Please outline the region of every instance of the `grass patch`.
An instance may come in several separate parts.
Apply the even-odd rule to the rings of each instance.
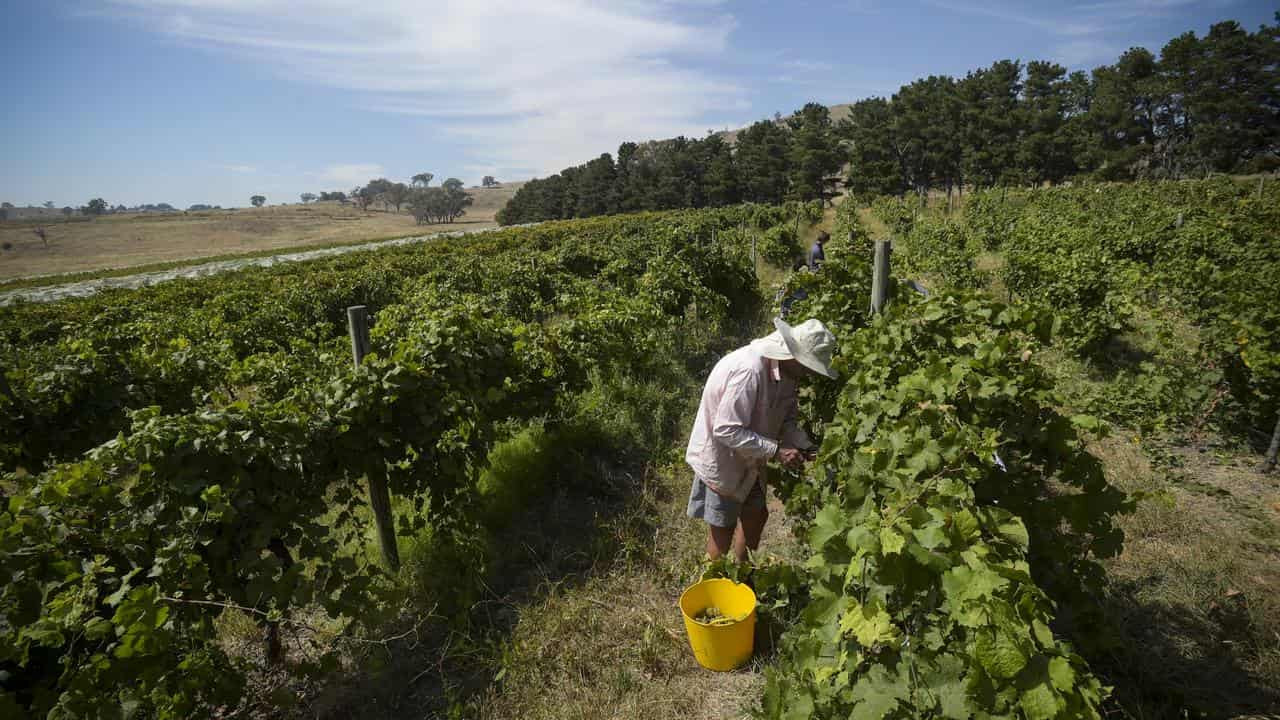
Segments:
[[[138,274],[185,268],[212,262],[270,257],[294,253],[363,245],[432,234],[420,231],[419,232],[326,243],[288,246],[261,250],[193,257],[180,260],[52,275],[45,275],[0,281],[0,292],[19,289],[55,286],[106,278],[125,277]]]
[[[1280,599],[1274,589],[1280,581],[1280,558],[1270,544],[1276,535],[1276,511],[1266,518],[1262,501],[1245,499],[1236,487],[1251,480],[1247,470],[1219,465],[1215,455],[1197,453],[1179,469],[1153,465],[1142,445],[1152,441],[1133,442],[1126,434],[1098,442],[1093,450],[1104,461],[1110,480],[1123,490],[1146,494],[1135,513],[1119,521],[1127,537],[1123,554],[1107,562],[1108,589],[1104,600],[1112,634],[1090,661],[1116,689],[1111,707],[1120,718],[1191,717],[1224,718],[1274,712],[1280,709]],[[1246,515],[1239,511],[1246,506],[1253,510]]]

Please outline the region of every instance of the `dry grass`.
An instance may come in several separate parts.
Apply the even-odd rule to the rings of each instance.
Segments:
[[[330,202],[245,209],[166,214],[138,214],[108,215],[90,221],[60,222],[43,225],[47,235],[47,247],[35,233],[33,223],[0,223],[0,247],[8,243],[11,249],[0,251],[0,281],[33,276],[139,266],[268,250],[338,244],[448,230],[470,230],[495,226],[494,216],[522,183],[509,183],[498,189],[469,191],[476,200],[464,217],[454,224],[419,226],[408,212],[362,212],[352,206]]]
[[[1119,709],[1128,717],[1231,717],[1280,712],[1280,544],[1280,516],[1280,479],[1254,474],[1251,457],[1214,450],[1210,441],[1179,447],[1142,448],[1146,441],[1130,435],[1100,441],[1093,449],[1103,460],[1113,483],[1128,491],[1148,494],[1135,513],[1121,521],[1126,534],[1125,552],[1107,563],[1109,582],[1108,602],[1118,636],[1110,657],[1094,659],[1109,681],[1116,684]],[[1148,456],[1169,458],[1154,466]]]
[[[698,579],[706,529],[683,515],[691,477],[681,464],[657,474],[631,510],[647,520],[611,537],[611,541],[639,551],[580,585],[557,587],[537,601],[522,608],[512,633],[502,682],[493,686],[478,707],[478,717],[536,719],[641,718],[648,720],[686,720],[746,717],[762,695],[764,659],[737,671],[722,674],[698,667],[689,648],[676,602],[683,589]],[[762,542],[762,552],[791,556],[798,552],[778,502],[771,498],[771,519]]]

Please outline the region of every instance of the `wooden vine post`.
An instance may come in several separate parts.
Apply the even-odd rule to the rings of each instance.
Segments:
[[[1260,473],[1269,473],[1275,470],[1277,466],[1278,456],[1280,456],[1280,417],[1278,417],[1270,442],[1269,447],[1263,462],[1258,469]]]
[[[400,564],[395,529],[385,471],[374,471],[367,475],[370,502],[378,535],[383,560],[392,572],[399,572]],[[356,368],[360,366],[370,347],[368,315],[366,305],[348,307],[347,311],[354,364]]]
[[[892,246],[891,241],[883,240],[876,242],[873,264],[873,279],[871,295],[871,313],[876,314],[881,314],[887,302],[889,283],[890,257]]]

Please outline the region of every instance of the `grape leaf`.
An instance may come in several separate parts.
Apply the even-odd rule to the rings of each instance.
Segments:
[[[880,531],[880,540],[882,551],[886,554],[895,554],[900,553],[905,543],[905,538],[897,531],[892,526],[887,527],[882,527]]]
[[[997,629],[988,629],[978,633],[975,644],[974,656],[982,667],[995,678],[1013,678],[1027,665],[1028,657],[1023,648],[1011,637]]]
[[[890,616],[882,604],[875,600],[864,605],[853,602],[850,607],[840,618],[840,628],[843,634],[852,635],[864,647],[871,648],[877,644],[895,644],[899,637],[899,630],[894,626]]]

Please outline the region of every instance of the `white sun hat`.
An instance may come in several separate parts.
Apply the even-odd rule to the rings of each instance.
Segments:
[[[777,360],[795,359],[814,372],[833,379],[838,378],[838,373],[830,367],[836,344],[835,338],[818,319],[809,319],[794,327],[775,317],[774,324],[777,330],[766,337],[756,339],[751,342],[751,346],[756,349],[765,357]]]

